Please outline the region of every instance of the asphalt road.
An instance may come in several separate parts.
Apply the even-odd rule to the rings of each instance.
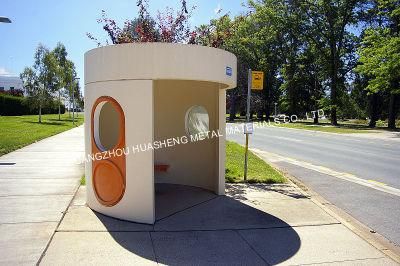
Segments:
[[[276,155],[279,155],[274,164],[296,177],[322,196],[357,219],[396,244],[400,247],[400,138],[374,138],[309,131],[267,126],[269,127],[256,128],[254,133],[250,137],[249,147]],[[242,133],[228,134],[227,139],[244,145],[245,138]],[[231,127],[236,124],[228,124],[227,127]]]

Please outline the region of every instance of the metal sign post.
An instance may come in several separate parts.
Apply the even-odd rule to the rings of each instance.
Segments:
[[[251,122],[250,121],[250,109],[251,97],[252,77],[252,72],[250,68],[248,71],[248,84],[247,103],[246,122],[247,123]],[[244,172],[244,181],[248,180],[247,179],[248,157],[248,147],[249,133],[246,129],[245,131],[246,139],[245,149],[245,153]]]
[[[257,90],[261,90],[263,89],[263,85],[264,73],[260,71],[252,71],[250,68],[248,71],[248,85],[247,106],[246,119],[246,123],[244,127],[244,133],[246,136],[245,152],[244,173],[244,181],[247,181],[248,161],[248,152],[249,134],[252,134],[254,129],[252,123],[250,126],[250,118],[251,90],[253,89]]]

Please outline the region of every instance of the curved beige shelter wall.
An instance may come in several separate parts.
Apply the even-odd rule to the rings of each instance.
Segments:
[[[202,46],[164,43],[139,43],[137,44],[122,44],[102,47],[88,51],[85,55],[85,84],[102,81],[117,80],[183,80],[208,81],[222,84],[224,89],[235,88],[237,79],[236,74],[237,61],[236,57],[232,54],[223,50]],[[232,76],[226,75],[226,67],[232,67]]]
[[[85,54],[85,135],[86,155],[92,154],[93,140],[91,113],[97,100],[104,96],[112,97],[121,107],[125,118],[125,146],[131,149],[125,160],[126,166],[126,185],[124,195],[115,205],[105,206],[97,200],[93,186],[93,162],[86,161],[87,201],[89,206],[98,212],[122,219],[145,223],[155,223],[155,201],[154,182],[163,182],[190,185],[206,188],[218,194],[224,194],[225,182],[225,137],[161,149],[144,151],[132,153],[132,148],[140,144],[151,143],[157,140],[185,135],[185,113],[192,105],[200,105],[206,107],[210,121],[210,130],[218,130],[225,134],[225,89],[236,87],[236,56],[220,49],[190,45],[155,43],[144,43],[107,46],[91,50]],[[165,173],[154,173],[154,164],[165,164],[170,166]],[[109,132],[111,137],[115,132]]]

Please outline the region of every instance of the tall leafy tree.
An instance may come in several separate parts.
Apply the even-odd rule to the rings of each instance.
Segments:
[[[58,104],[59,108],[58,113],[58,119],[61,120],[61,98],[62,90],[64,89],[68,82],[68,77],[67,76],[69,64],[67,64],[67,56],[68,54],[65,47],[62,43],[58,43],[57,45],[52,52],[57,61],[56,74],[58,75],[56,76],[55,89],[58,94]]]
[[[73,103],[73,99],[74,99],[73,95],[75,96],[77,92],[75,91],[80,88],[76,86],[76,80],[77,74],[76,72],[74,63],[70,60],[67,59],[65,64],[64,75],[64,79],[66,88],[65,93],[66,91],[66,97],[70,100],[68,101],[70,106],[69,111],[69,115],[71,118],[71,115],[70,111]]]
[[[25,68],[20,76],[24,84],[28,97],[29,102],[32,108],[38,108],[39,112],[39,123],[43,122],[42,121],[42,108],[46,106],[48,102],[52,100],[52,93],[56,90],[57,86],[57,68],[58,66],[57,61],[53,53],[49,52],[49,49],[41,44],[40,43],[36,50],[34,57],[34,64],[32,68]]]
[[[33,99],[34,99],[34,101],[30,101],[35,104],[39,102],[39,98],[41,97],[41,92],[39,84],[39,81],[34,69],[31,67],[25,67],[23,71],[20,75],[20,77],[23,83],[23,86],[27,95]],[[39,118],[39,123],[41,120],[39,116]]]
[[[234,120],[237,108],[243,109],[247,87],[247,72],[248,68],[255,65],[254,57],[250,52],[249,47],[244,44],[248,40],[243,37],[250,37],[250,28],[248,16],[238,16],[233,19],[232,20],[227,13],[218,18],[210,21],[210,23],[198,26],[191,37],[190,43],[218,48],[227,50],[235,54],[238,60],[237,83],[237,88],[227,91],[227,104],[229,107],[230,117],[230,121]],[[245,36],[244,31],[249,34]]]
[[[375,8],[373,10],[376,15],[375,19],[377,23],[371,27],[365,30],[363,38],[362,45],[359,49],[360,59],[357,71],[365,76],[368,80],[368,84],[366,90],[374,94],[383,91],[388,92],[390,96],[389,107],[388,127],[393,129],[397,126],[395,122],[399,103],[400,83],[400,1],[392,0],[377,0]]]
[[[280,42],[279,35],[280,28],[282,27],[281,18],[283,6],[276,1],[273,3],[269,0],[259,2],[249,1],[250,13],[245,21],[248,22],[241,28],[245,31],[241,31],[242,37],[242,47],[248,47],[246,51],[251,60],[248,64],[255,70],[260,70],[264,72],[264,89],[259,93],[263,100],[263,107],[262,112],[268,121],[271,111],[273,107],[273,102],[277,102],[280,95],[279,90],[281,83],[279,78],[280,72],[280,67],[283,62],[283,57],[280,51],[282,43]],[[245,34],[250,33],[249,36]]]
[[[348,26],[355,25],[358,21],[358,12],[363,2],[359,0],[338,0],[334,1],[328,0],[299,0],[299,9],[302,14],[305,14],[306,18],[303,22],[301,32],[316,48],[321,56],[323,56],[328,71],[328,75],[330,82],[330,99],[331,123],[337,126],[337,110],[339,102],[339,91],[344,89],[344,84],[346,80],[345,73],[346,64],[350,62],[345,59],[348,54],[353,52],[351,48],[354,41],[354,36],[349,30]]]

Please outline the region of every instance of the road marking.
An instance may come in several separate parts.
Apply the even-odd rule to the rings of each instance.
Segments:
[[[313,164],[295,159],[264,151],[257,149],[253,148],[249,150],[251,150],[263,159],[272,163],[279,162],[285,162],[324,174],[326,174],[337,178],[351,182],[367,187],[380,191],[394,195],[400,197],[400,189],[394,188],[387,185],[381,182],[373,180],[366,180],[358,177],[352,174],[343,172],[339,172],[323,166]]]
[[[374,180],[369,179],[368,181],[379,185],[382,186],[387,186],[387,184]]]
[[[285,137],[275,136],[271,136],[271,137],[284,140],[288,141],[299,142],[303,142],[302,140],[291,138]]]

